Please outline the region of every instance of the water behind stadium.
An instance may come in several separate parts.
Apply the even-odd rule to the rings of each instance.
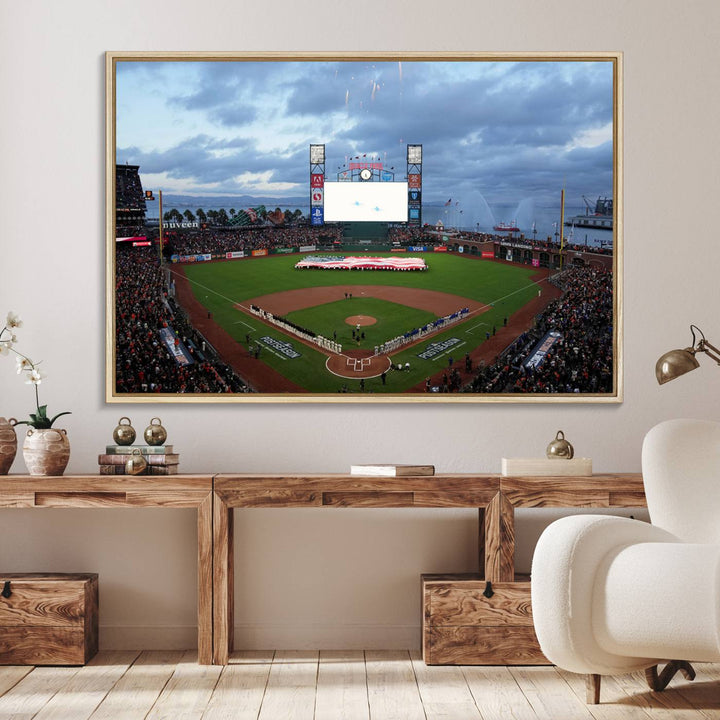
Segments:
[[[529,239],[545,240],[549,238],[559,242],[560,226],[560,204],[555,207],[542,206],[530,199],[525,199],[519,203],[489,204],[481,197],[477,203],[472,204],[451,200],[449,204],[423,204],[421,221],[434,226],[440,219],[447,230],[453,229],[497,234],[493,227],[500,223],[515,223],[525,237]],[[309,204],[284,204],[281,198],[267,198],[197,197],[166,195],[163,199],[163,212],[175,209],[182,214],[189,209],[194,215],[199,207],[205,211],[225,209],[228,215],[231,208],[237,210],[264,205],[269,211],[278,207],[292,211],[299,209],[306,217],[309,213]],[[603,247],[612,246],[614,235],[613,230],[608,230],[573,227],[564,227],[565,242],[592,247]],[[564,220],[585,214],[585,208],[566,204]],[[156,216],[154,203],[148,206],[148,216]]]

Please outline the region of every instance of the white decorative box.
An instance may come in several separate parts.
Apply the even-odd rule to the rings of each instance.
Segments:
[[[555,459],[545,458],[502,458],[502,476],[592,476],[592,458]]]

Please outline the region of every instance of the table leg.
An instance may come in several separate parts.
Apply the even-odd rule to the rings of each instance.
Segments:
[[[514,560],[515,548],[514,525],[514,508],[505,495],[498,492],[489,503],[484,512],[484,528],[485,532],[484,545],[484,561],[485,579],[494,582],[512,582],[514,578]]]
[[[198,663],[202,665],[212,665],[213,633],[213,609],[212,605],[213,591],[212,561],[213,525],[213,502],[212,493],[209,493],[198,507]]]
[[[213,659],[214,664],[226,665],[229,660],[229,654],[233,648],[234,618],[234,569],[233,546],[234,510],[227,505],[217,493],[213,493],[213,539],[214,544],[213,567],[213,626],[214,630]]]

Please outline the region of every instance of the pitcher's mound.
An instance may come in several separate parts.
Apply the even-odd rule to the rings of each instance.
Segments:
[[[346,324],[350,325],[355,327],[359,325],[362,326],[368,326],[376,324],[377,319],[371,316],[361,315],[354,315],[346,318],[345,320]]]

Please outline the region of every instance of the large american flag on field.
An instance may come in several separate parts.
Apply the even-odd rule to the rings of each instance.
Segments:
[[[329,257],[317,256],[310,256],[295,264],[295,269],[329,269],[352,270],[392,270],[396,271],[413,270],[427,270],[427,266],[422,258],[400,257],[343,257],[333,256]]]

